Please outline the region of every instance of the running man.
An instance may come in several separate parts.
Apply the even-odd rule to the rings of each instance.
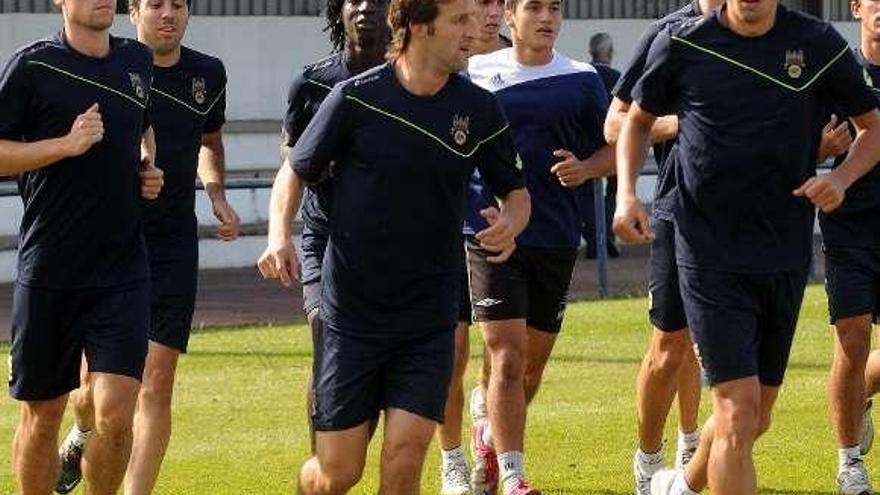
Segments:
[[[390,35],[386,20],[388,0],[329,0],[326,9],[326,26],[334,52],[330,57],[306,66],[296,74],[288,92],[288,105],[284,120],[282,152],[285,153],[294,146],[335,84],[383,63]],[[301,239],[303,308],[311,329],[314,349],[318,349],[321,332],[321,320],[319,314],[321,302],[321,269],[330,232],[329,215],[332,198],[332,182],[328,179],[306,187],[301,214],[303,229]],[[312,447],[314,453],[314,429],[310,419],[314,401],[314,394],[310,377],[306,401]]]
[[[708,486],[713,494],[754,494],[758,490],[751,451],[755,440],[769,428],[771,412],[782,382],[806,282],[812,247],[813,205],[830,212],[839,206],[849,185],[870,170],[880,157],[880,113],[845,42],[829,24],[779,6],[777,0],[729,0],[726,5],[705,17],[670,26],[656,37],[648,54],[644,74],[633,91],[634,100],[618,142],[619,195],[615,229],[625,241],[650,242],[654,236],[646,212],[635,195],[635,185],[656,116],[677,114],[679,133],[666,165],[675,177],[671,206],[675,221],[675,250],[683,302],[691,333],[711,389],[714,413],[703,428],[700,445],[685,470],[655,472],[650,485],[652,494],[691,494]],[[824,109],[830,101],[852,116],[859,133],[848,159],[830,174],[815,177],[819,143]]]
[[[831,322],[835,329],[835,349],[829,388],[832,420],[838,443],[838,490],[845,495],[872,493],[872,486],[862,457],[871,446],[870,408],[866,400],[866,377],[871,380],[870,369],[866,369],[870,348],[872,324],[880,313],[880,208],[877,195],[880,190],[880,169],[875,168],[848,188],[844,203],[837,210],[819,215],[826,260],[826,284]],[[880,3],[869,0],[853,0],[851,4],[853,17],[861,24],[861,46],[853,52],[863,69],[864,79],[872,89],[876,99],[880,94],[880,35]],[[836,159],[836,165],[843,163],[845,155]]]
[[[472,395],[472,410],[487,408],[488,416],[476,419],[473,434],[474,471],[472,475],[473,492],[480,494],[494,493],[500,480],[505,494],[523,495],[537,493],[526,480],[523,458],[523,443],[527,403],[534,397],[561,326],[580,239],[580,219],[577,206],[577,187],[589,179],[608,175],[613,169],[611,153],[601,133],[609,97],[595,69],[587,64],[573,61],[553,50],[562,21],[560,0],[509,0],[504,9],[512,34],[514,47],[471,58],[468,70],[473,82],[495,93],[511,123],[529,191],[533,198],[533,214],[529,226],[517,240],[518,249],[507,263],[489,263],[490,253],[473,241],[467,243],[472,303],[485,341],[490,370],[487,383]],[[492,204],[469,204],[471,219]]]
[[[181,45],[189,20],[189,3],[185,0],[129,0],[129,12],[139,40],[153,51],[154,78],[151,93],[151,117],[157,140],[157,160],[165,170],[165,187],[157,200],[144,203],[144,230],[149,257],[151,306],[148,355],[134,420],[134,440],[124,485],[126,495],[141,495],[152,493],[171,434],[171,406],[178,357],[187,350],[197,290],[198,240],[194,183],[199,175],[220,225],[217,235],[227,242],[236,238],[240,218],[226,200],[224,185],[225,172],[222,127],[225,121],[226,93],[226,72],[221,61]],[[81,476],[80,461],[94,426],[93,388],[87,378],[71,397],[75,422],[59,451],[62,469],[56,488],[57,493],[69,493],[79,483]]]
[[[55,0],[63,16],[63,28],[58,34],[18,50],[0,75],[0,175],[17,175],[24,207],[18,255],[18,273],[13,296],[10,395],[21,402],[19,421],[13,442],[12,463],[20,493],[49,495],[58,476],[57,439],[69,392],[79,387],[81,359],[84,353],[93,373],[96,422],[91,448],[84,461],[89,494],[114,495],[122,482],[132,445],[132,422],[147,350],[149,311],[148,269],[139,198],[155,199],[162,185],[162,173],[152,165],[156,147],[147,112],[152,81],[152,57],[148,49],[136,41],[109,36],[116,4],[111,0]]]
[[[470,469],[462,443],[462,434],[464,398],[464,377],[470,354],[469,341],[469,328],[473,320],[465,251],[462,244],[460,268],[460,284],[458,319],[455,331],[455,354],[452,378],[450,382],[443,424],[438,425],[437,435],[441,450],[441,495],[470,495]],[[481,27],[472,46],[471,55],[490,53],[510,46],[510,40],[501,34],[500,30],[504,7],[503,0],[476,0],[476,19]],[[478,187],[469,189],[467,194],[480,196],[475,198],[469,197],[467,201],[492,201],[490,191],[481,189],[479,173],[475,172],[470,181]],[[470,225],[474,223],[482,225],[482,216],[478,215],[478,219],[465,218],[463,235],[473,237],[476,231]],[[485,407],[471,412],[474,417],[485,417]],[[488,195],[489,199],[482,199],[482,194]],[[468,209],[467,214],[473,213]]]
[[[392,37],[388,63],[336,85],[302,135],[277,176],[271,202],[269,245],[258,263],[263,275],[289,285],[296,278],[298,263],[290,239],[290,225],[298,207],[303,183],[320,181],[333,166],[329,245],[322,269],[321,317],[323,328],[315,363],[315,405],[316,453],[302,468],[298,487],[305,495],[346,493],[362,476],[369,439],[369,424],[384,410],[385,422],[379,491],[386,494],[418,494],[421,471],[429,442],[443,415],[453,362],[465,186],[476,165],[501,201],[501,210],[489,228],[476,235],[484,248],[495,253],[497,263],[506,260],[516,248],[515,238],[528,224],[529,200],[521,178],[509,128],[495,99],[457,74],[464,67],[476,33],[473,0],[393,0],[388,11]]]
[[[699,443],[698,417],[701,388],[701,379],[699,365],[693,353],[679,288],[678,271],[675,261],[674,227],[670,203],[672,177],[665,163],[678,131],[678,119],[676,115],[660,116],[653,125],[650,138],[658,171],[651,221],[654,237],[651,244],[648,275],[649,316],[653,329],[650,344],[641,365],[636,383],[639,445],[632,461],[636,495],[649,495],[652,474],[664,467],[663,436],[665,423],[674,399],[678,395],[679,423],[676,445],[675,466],[679,470],[689,462]],[[634,56],[613,91],[613,97],[605,124],[605,136],[609,143],[617,144],[621,126],[632,103],[632,89],[643,73],[652,42],[666,27],[687,19],[699,17],[722,5],[725,0],[694,0],[687,5],[652,24],[639,41]]]

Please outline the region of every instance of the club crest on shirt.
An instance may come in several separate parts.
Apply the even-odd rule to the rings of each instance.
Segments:
[[[133,90],[138,99],[143,100],[146,98],[146,87],[140,75],[136,73],[130,72],[129,75],[130,82]]]
[[[793,79],[798,79],[801,77],[806,66],[804,59],[804,54],[803,50],[787,50],[785,53],[785,62],[784,67],[789,77]]]
[[[196,77],[192,79],[192,95],[196,103],[200,105],[206,101],[207,94],[206,83],[205,79],[202,77]]]
[[[462,146],[466,143],[469,133],[469,117],[465,116],[463,117],[456,114],[453,117],[451,132],[453,140],[458,146]]]

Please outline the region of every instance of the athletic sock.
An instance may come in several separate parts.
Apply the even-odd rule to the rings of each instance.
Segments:
[[[82,430],[78,425],[74,423],[74,424],[66,439],[65,438],[65,443],[69,443],[76,446],[80,448],[84,447],[91,435],[91,430]]]
[[[686,481],[685,476],[683,471],[679,471],[676,476],[670,491],[670,495],[697,495],[697,492],[693,491],[688,485]]]
[[[500,473],[500,477],[503,484],[503,493],[510,493],[515,489],[519,481],[524,479],[524,458],[523,453],[515,451],[510,451],[502,453],[497,456]]]
[[[486,425],[482,432],[482,440],[485,445],[493,446],[493,438],[491,426],[487,419]]]
[[[487,416],[487,408],[485,398],[485,393],[482,387],[478,385],[478,386],[474,388],[471,394],[470,410],[473,420],[483,418]]]
[[[690,433],[686,433],[681,430],[678,431],[678,445],[683,446],[690,449],[696,448],[699,444],[700,438],[700,429],[696,429]]]
[[[664,455],[662,448],[654,453],[646,453],[640,448],[636,455],[639,471],[645,474],[653,474],[664,466],[665,462]]]
[[[859,445],[848,448],[843,448],[838,450],[839,460],[839,471],[842,471],[844,467],[848,466],[853,459],[861,461],[862,458]]]
[[[465,453],[461,445],[451,449],[441,449],[442,465],[445,467],[454,464],[459,464],[465,462]]]

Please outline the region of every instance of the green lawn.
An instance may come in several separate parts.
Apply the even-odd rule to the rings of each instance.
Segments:
[[[302,391],[310,363],[310,340],[306,326],[270,328],[223,329],[195,334],[189,355],[182,360],[175,403],[175,430],[156,494],[292,494],[298,468],[309,452]],[[527,444],[527,470],[534,484],[550,494],[631,494],[630,462],[636,439],[633,383],[649,332],[644,298],[572,304],[542,389],[530,411]],[[770,432],[759,444],[756,452],[762,494],[833,493],[836,468],[836,451],[830,430],[825,391],[831,352],[831,338],[826,322],[826,302],[820,286],[809,287],[786,384]],[[0,494],[13,493],[8,450],[16,417],[16,405],[4,394],[0,407]],[[425,493],[438,493],[438,451],[432,447],[423,483]],[[374,445],[366,477],[353,493],[376,493],[376,450]],[[472,360],[466,384],[473,385],[477,356]],[[670,427],[667,436],[674,447],[674,430]],[[477,343],[479,335],[472,331],[472,342]],[[0,347],[0,353],[8,354],[8,347]],[[0,376],[5,383],[5,365]]]

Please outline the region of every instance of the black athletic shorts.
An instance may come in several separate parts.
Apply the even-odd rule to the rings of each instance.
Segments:
[[[316,347],[314,369],[315,407],[312,417],[316,431],[337,431],[349,429],[375,419],[380,411],[390,408],[400,409],[437,422],[443,422],[448,388],[452,372],[454,353],[454,326],[423,331],[409,339],[388,339],[380,335],[358,336],[357,332],[342,330],[324,320],[321,338]]]
[[[652,326],[664,332],[673,332],[685,329],[687,325],[679,284],[678,268],[676,263],[675,246],[675,228],[673,222],[653,217],[653,228],[655,237],[651,245],[649,265],[649,278],[648,282],[649,298],[649,315]]]
[[[329,239],[329,235],[321,230],[312,228],[305,223],[301,237],[301,248],[300,257],[301,279],[303,291],[303,308],[306,315],[319,308],[321,304],[321,273],[323,261]]]
[[[577,256],[576,248],[539,248],[520,246],[506,262],[500,264],[488,262],[487,258],[493,255],[482,249],[473,237],[467,240],[467,255],[470,277],[471,302],[476,321],[496,321],[514,319],[526,319],[528,326],[542,332],[558,333],[561,328],[567,302],[567,296]]]
[[[807,270],[769,274],[746,274],[713,271],[679,267],[682,296],[695,349],[709,383],[713,385],[756,375],[764,386],[778,386],[782,384],[807,280]]]
[[[828,297],[830,318],[832,324],[841,319],[864,315],[871,315],[876,323],[880,314],[880,250],[860,248],[825,246],[824,250],[826,262],[825,288]]]
[[[79,387],[81,360],[84,352],[91,371],[128,376],[140,380],[144,369],[150,318],[150,290],[147,280],[119,287],[73,290],[37,288],[18,283],[14,286],[12,317],[12,345],[10,353],[11,371],[9,381],[10,393],[14,399],[25,401],[49,400],[54,399]]]
[[[198,274],[198,247],[196,239],[180,242],[178,249],[165,246],[160,249],[153,249],[148,240],[148,249],[150,256],[151,298],[151,318],[149,340],[177,350],[183,353],[187,351],[196,299]]]

